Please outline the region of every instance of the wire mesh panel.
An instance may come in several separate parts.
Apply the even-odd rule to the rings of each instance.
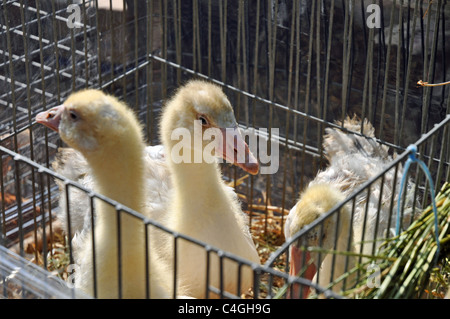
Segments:
[[[428,165],[436,191],[449,179],[449,85],[428,86],[449,80],[448,40],[450,7],[446,1],[289,1],[279,0],[101,1],[4,1],[0,5],[0,118],[2,179],[1,184],[0,244],[71,284],[78,255],[73,236],[77,234],[78,212],[85,209],[81,223],[86,225],[95,252],[95,216],[97,208],[106,203],[117,213],[116,226],[117,298],[126,293],[127,284],[122,282],[121,220],[131,215],[141,227],[145,263],[142,267],[145,297],[154,297],[156,289],[151,278],[153,234],[161,231],[175,254],[187,241],[205,252],[204,297],[247,298],[276,298],[313,296],[314,292],[327,297],[355,297],[353,289],[365,270],[357,270],[336,283],[329,284],[376,253],[383,241],[394,236],[397,207],[404,162],[408,158],[407,145],[415,143],[418,148],[417,156]],[[162,143],[159,126],[162,108],[180,86],[194,78],[206,80],[220,86],[230,101],[239,126],[247,141],[259,141],[252,150],[261,164],[259,175],[249,175],[236,166],[221,164],[222,177],[237,193],[260,258],[259,265],[174,230],[87,188],[81,175],[62,176],[54,171],[58,147],[65,146],[57,133],[36,123],[36,115],[64,102],[70,93],[87,88],[96,88],[119,98],[131,107],[143,125],[146,142],[151,145]],[[333,141],[351,156],[350,150],[357,151],[346,167],[351,173],[367,164],[366,175],[350,187],[343,187],[344,199],[310,225],[286,240],[284,231],[288,214],[309,185],[335,167],[330,151],[336,149],[326,141],[330,134],[342,137]],[[402,209],[402,230],[406,229],[431,202],[428,183],[422,171],[414,167],[409,171]],[[301,255],[313,254],[317,266],[324,265],[312,280],[290,274],[290,250],[294,245],[302,248]],[[169,298],[183,293],[179,284],[180,266],[175,256],[168,270]],[[237,289],[230,291],[221,284],[226,263],[237,266]],[[92,261],[94,268],[89,294],[101,298],[95,256]],[[332,246],[325,247],[323,238],[312,245],[310,237],[324,238],[327,228],[334,228]],[[339,241],[340,229],[348,216],[348,234],[357,234],[345,243]],[[251,271],[253,280],[249,287],[240,286],[245,271]],[[3,293],[7,297],[25,297],[25,289]],[[346,126],[344,121],[355,116],[361,120],[358,125]],[[219,273],[219,281],[211,279],[211,273]],[[67,214],[65,222],[56,216]],[[2,274],[3,283],[9,274]]]

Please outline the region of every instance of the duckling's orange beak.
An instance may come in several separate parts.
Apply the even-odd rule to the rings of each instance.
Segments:
[[[309,252],[305,252],[298,248],[293,244],[290,249],[290,276],[300,276],[310,281],[312,281],[316,272],[316,267],[313,263],[309,264],[310,258]],[[309,287],[295,283],[292,285],[292,289],[288,289],[287,298],[292,299],[300,298],[307,299],[309,292]]]
[[[222,134],[223,140],[223,144],[218,148],[219,154],[223,159],[240,167],[247,172],[253,175],[257,174],[259,170],[259,163],[250,150],[247,144],[240,134],[238,127],[233,128],[220,128]]]
[[[36,115],[36,119],[37,123],[40,123],[57,132],[59,131],[59,125],[64,108],[64,105],[60,105],[43,112],[41,112]]]

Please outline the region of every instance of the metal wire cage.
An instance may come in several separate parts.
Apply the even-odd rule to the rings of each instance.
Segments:
[[[74,289],[55,289],[53,284],[43,293],[26,287],[31,277],[47,285],[42,274],[13,281],[5,260],[20,260],[22,265],[33,263],[70,283],[74,254],[69,234],[63,234],[55,220],[60,192],[54,180],[64,181],[66,195],[75,188],[85,193],[92,214],[95,200],[105,201],[117,208],[117,213],[135,216],[148,233],[158,229],[167,233],[175,243],[186,239],[204,249],[208,256],[218,253],[222,264],[226,260],[253,270],[253,284],[248,292],[243,287],[231,292],[206,282],[205,297],[216,296],[228,298],[282,298],[298,283],[328,297],[338,298],[344,296],[330,286],[288,275],[289,246],[307,236],[312,229],[339,215],[340,209],[346,204],[354,214],[360,196],[383,198],[383,189],[374,192],[378,184],[384,184],[390,175],[395,176],[390,186],[394,195],[398,190],[398,176],[408,155],[405,149],[412,142],[418,146],[418,156],[428,164],[437,190],[450,176],[449,121],[450,105],[449,86],[417,86],[419,79],[432,84],[450,79],[448,46],[450,9],[446,1],[333,1],[236,0],[148,1],[12,1],[4,0],[0,5],[0,82],[1,182],[0,248],[7,247],[9,257],[0,259],[0,296],[8,298],[55,297],[87,297]],[[71,92],[84,88],[99,88],[121,99],[134,109],[144,126],[148,144],[159,144],[158,119],[163,104],[178,86],[194,76],[219,84],[231,100],[240,128],[252,130],[271,148],[276,147],[279,155],[262,165],[276,165],[274,173],[247,177],[238,168],[222,165],[224,177],[240,195],[261,260],[260,266],[182,234],[178,234],[141,215],[54,172],[51,163],[62,143],[57,134],[35,123],[35,114],[61,103]],[[343,202],[286,242],[283,233],[285,218],[298,199],[298,195],[327,163],[323,148],[325,128],[331,128],[369,139],[362,131],[348,131],[336,122],[354,114],[371,122],[375,129],[374,143],[388,147],[393,159],[360,186]],[[430,204],[426,177],[418,170],[410,172],[417,211]],[[395,195],[387,204],[379,200],[375,211],[386,204],[391,215],[395,215]],[[388,232],[370,239],[372,243],[391,237],[393,233]],[[175,270],[172,275],[175,297],[177,275]],[[147,277],[147,296],[152,298],[152,290]],[[330,281],[337,279],[331,270]]]

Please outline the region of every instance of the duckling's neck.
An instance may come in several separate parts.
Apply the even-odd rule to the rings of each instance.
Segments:
[[[92,169],[95,180],[95,191],[112,199],[134,210],[138,211],[141,209],[144,198],[144,172],[143,147],[133,151],[124,151],[118,150],[114,152],[114,156],[105,157],[87,158]]]
[[[171,163],[172,177],[175,190],[176,198],[185,203],[191,203],[195,204],[196,199],[198,204],[213,199],[219,204],[222,199],[220,195],[223,188],[223,184],[218,164],[214,163],[179,163],[177,164]]]
[[[195,238],[206,241],[215,246],[220,247],[224,243],[215,241],[215,238],[222,238],[217,234],[211,235],[211,229],[218,231],[225,231],[225,229],[235,229],[239,228],[238,222],[235,213],[239,208],[237,201],[226,188],[221,176],[218,164],[215,163],[211,164],[202,163],[204,164],[175,164],[171,165],[172,184],[174,185],[174,191],[170,209],[171,213],[169,217],[172,228],[176,231],[186,234]],[[217,230],[217,225],[224,225],[223,229]],[[224,237],[231,234],[223,234]]]
[[[96,267],[98,275],[98,296],[110,298],[118,296],[119,290],[117,283],[119,279],[116,275],[120,272],[122,279],[122,290],[123,296],[134,298],[145,296],[145,287],[142,283],[145,276],[145,261],[144,230],[141,220],[122,211],[118,212],[114,206],[96,199],[95,206],[96,210],[95,231]],[[140,212],[144,202],[144,174],[143,155],[139,148],[136,150],[124,149],[118,149],[114,152],[104,153],[112,155],[87,158],[92,170],[95,182],[94,187],[95,191],[112,199],[127,207]],[[120,258],[121,264],[117,263]],[[91,252],[89,247],[87,253]]]

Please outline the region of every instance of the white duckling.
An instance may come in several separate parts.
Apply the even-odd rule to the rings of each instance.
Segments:
[[[310,182],[305,193],[291,210],[287,218],[285,226],[285,237],[288,239],[305,226],[309,224],[322,214],[324,205],[331,210],[329,203],[336,205],[335,199],[340,198],[333,192],[324,190],[316,203],[315,198],[307,199],[315,194],[307,189],[330,184],[342,194],[341,198],[346,199],[360,186],[369,180],[386,167],[392,159],[388,153],[387,147],[379,144],[374,140],[374,128],[367,120],[362,123],[355,118],[347,118],[344,122],[344,127],[352,131],[360,132],[363,124],[363,133],[366,137],[349,134],[335,128],[327,128],[324,140],[324,149],[330,164],[325,170],[319,172],[314,180]],[[394,201],[393,211],[395,212],[402,171],[401,166],[397,173],[397,181],[394,185],[395,175],[395,170],[391,169],[384,176],[383,186],[381,178],[372,184],[369,199],[366,190],[356,196],[354,212],[350,220],[347,216],[349,209],[342,208],[340,214],[344,227],[340,226],[337,228],[346,229],[346,222],[351,220],[351,227],[352,233],[338,233],[338,237],[352,244],[341,251],[351,251],[364,254],[373,254],[381,243],[380,239],[384,239],[391,234],[395,225],[395,213],[391,213],[390,206],[393,195]],[[323,258],[318,274],[320,286],[325,287],[342,273],[344,264],[347,263],[346,269],[351,270],[352,258],[345,258],[346,262],[342,263],[342,258],[336,255],[335,264],[329,256]],[[414,204],[412,192],[407,192],[415,186],[412,182],[408,181],[405,211],[403,218],[405,226],[412,221],[411,211]],[[291,274],[298,273],[300,265],[306,265],[301,258],[303,254],[299,257],[295,247],[291,247]],[[303,277],[312,281],[316,270],[307,267]],[[333,287],[333,291],[338,292],[342,289],[342,283]],[[316,204],[317,208],[310,204],[301,204],[305,200]],[[329,234],[325,233],[325,229],[330,227],[324,227],[323,236],[330,238]],[[306,245],[316,245],[317,243],[307,242]],[[308,292],[304,290],[302,296],[306,297]],[[299,297],[298,287],[294,296]],[[331,271],[334,267],[334,273],[331,279]],[[351,279],[347,280],[347,288]],[[307,260],[309,254],[305,254]],[[304,207],[309,208],[304,211]]]
[[[141,126],[133,113],[126,105],[115,98],[97,90],[85,90],[74,93],[61,105],[37,115],[37,121],[59,132],[62,140],[82,154],[89,166],[94,190],[138,212],[145,208],[145,179],[144,144]],[[101,298],[146,298],[146,262],[145,234],[142,220],[122,212],[120,216],[120,279],[119,274],[118,218],[116,208],[98,199],[95,204],[96,213],[95,230],[95,264],[93,258],[92,233],[86,233],[76,252],[76,260],[80,267],[76,274],[75,286],[92,295],[94,294],[94,263],[95,265],[97,296]],[[168,283],[168,277],[156,259],[151,258],[150,290],[152,296],[158,298],[169,297],[168,287],[164,286]]]
[[[234,191],[224,183],[218,163],[211,155],[218,156],[242,168],[252,174],[257,174],[259,166],[239,132],[231,104],[219,86],[207,82],[194,80],[180,88],[164,108],[160,126],[160,132],[173,186],[166,222],[174,231],[190,236],[207,244],[259,264],[260,260],[249,230],[246,220]],[[186,294],[196,298],[219,297],[206,294],[207,266],[207,253],[205,249],[185,240],[179,240],[177,248],[177,286],[186,288]],[[223,290],[239,296],[253,284],[253,274],[249,266],[243,266],[240,270],[236,262],[225,259],[223,265]],[[210,257],[209,284],[220,289],[220,268],[218,254],[212,253]],[[169,265],[174,266],[173,240],[168,240],[164,251]],[[204,136],[209,134],[216,135],[214,142]],[[181,132],[193,138],[179,139]]]

